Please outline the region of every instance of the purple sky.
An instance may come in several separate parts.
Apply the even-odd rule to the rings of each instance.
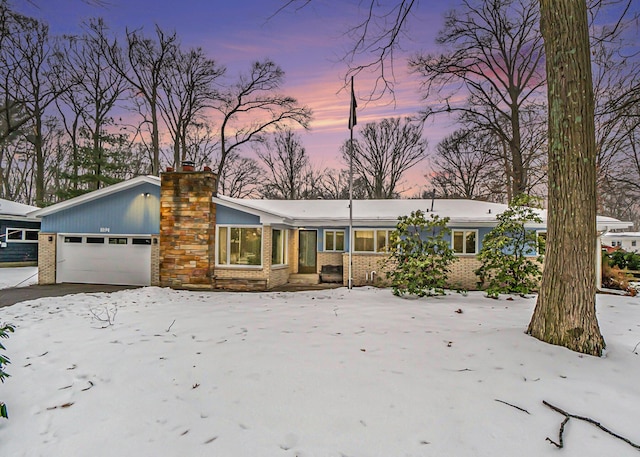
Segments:
[[[175,30],[185,47],[200,46],[213,58],[227,67],[230,75],[246,70],[252,61],[270,57],[285,70],[286,80],[283,92],[293,96],[313,110],[314,116],[310,132],[301,134],[303,143],[316,166],[339,168],[339,147],[349,136],[348,127],[349,93],[342,90],[346,65],[339,59],[351,43],[343,33],[364,16],[358,0],[315,0],[299,11],[291,8],[272,17],[285,0],[101,0],[108,5],[101,7],[88,5],[79,0],[20,0],[12,2],[19,12],[45,20],[54,34],[79,32],[79,24],[90,17],[103,17],[112,29],[122,32],[125,27],[142,28],[151,34],[156,23],[164,29]],[[404,41],[406,54],[396,56],[396,104],[389,98],[373,104],[359,101],[356,135],[364,123],[391,117],[413,115],[420,109],[421,103],[416,79],[406,74],[406,57],[417,50],[434,49],[435,35],[442,26],[444,11],[452,6],[452,2],[434,0],[422,3],[412,19],[411,38]],[[429,142],[430,151],[451,129],[450,121],[443,118],[426,126],[424,136]],[[423,176],[429,165],[424,161],[409,174],[407,185],[413,187],[404,195],[412,195],[426,184]],[[362,98],[367,96],[373,85],[373,76],[361,74],[356,80],[356,95]]]

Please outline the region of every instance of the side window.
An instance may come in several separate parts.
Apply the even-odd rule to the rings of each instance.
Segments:
[[[452,246],[455,253],[460,254],[477,254],[477,230],[452,230]]]

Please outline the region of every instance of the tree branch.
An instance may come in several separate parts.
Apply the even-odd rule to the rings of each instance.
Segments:
[[[558,407],[551,404],[543,400],[544,405],[565,416],[565,420],[561,424],[559,431],[559,442],[557,443],[548,437],[545,439],[559,448],[563,448],[563,439],[564,427],[571,417],[572,418],[578,419],[592,424],[601,430],[623,441],[636,449],[640,450],[640,445],[635,443],[603,426],[601,423],[590,418],[576,415],[567,412]]]

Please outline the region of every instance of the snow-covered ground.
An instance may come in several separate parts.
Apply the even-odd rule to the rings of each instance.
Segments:
[[[363,288],[291,293],[198,293],[149,287],[108,294],[83,294],[25,302],[0,310],[0,321],[13,322],[18,330],[4,343],[12,362],[7,368],[12,376],[0,388],[0,399],[8,404],[10,420],[0,420],[0,454],[8,456],[337,456],[493,456],[637,456],[639,451],[588,423],[572,419],[564,431],[565,449],[557,450],[546,438],[557,440],[563,416],[543,405],[543,399],[571,413],[587,416],[636,443],[640,443],[640,298],[598,295],[599,321],[609,347],[605,357],[594,358],[542,343],[524,333],[536,299],[491,300],[474,291],[467,296],[454,293],[442,298],[400,299],[384,289]]]
[[[0,289],[16,287],[24,287],[38,283],[38,267],[20,267],[18,268],[0,268]]]

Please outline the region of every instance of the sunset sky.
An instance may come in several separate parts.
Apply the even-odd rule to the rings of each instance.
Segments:
[[[125,27],[132,29],[141,28],[149,34],[153,33],[154,23],[167,30],[175,30],[185,47],[202,47],[208,55],[227,67],[230,76],[246,70],[251,62],[269,57],[284,69],[287,77],[282,92],[293,96],[313,110],[314,116],[310,132],[301,134],[303,143],[316,166],[339,168],[339,146],[350,136],[348,131],[349,93],[343,89],[346,64],[339,60],[351,43],[345,32],[365,16],[359,0],[313,0],[303,9],[290,8],[274,15],[285,0],[182,0],[92,0],[104,6],[91,5],[80,0],[19,0],[12,3],[21,13],[42,19],[50,25],[53,34],[79,33],[79,24],[92,17],[102,17],[111,28],[121,33]],[[434,40],[443,23],[443,14],[453,3],[442,1],[424,1],[411,19],[411,38],[404,41],[405,54],[396,55],[396,99],[387,98],[376,103],[364,101],[374,85],[373,75],[360,74],[356,79],[355,87],[358,98],[358,125],[354,133],[356,137],[364,123],[391,117],[414,115],[421,107],[417,80],[406,73],[406,57],[418,50],[435,50]],[[424,136],[429,142],[430,151],[452,129],[450,121],[444,118],[426,125]],[[404,194],[412,195],[426,184],[423,176],[429,166],[424,162],[416,167],[408,177],[412,190]]]

